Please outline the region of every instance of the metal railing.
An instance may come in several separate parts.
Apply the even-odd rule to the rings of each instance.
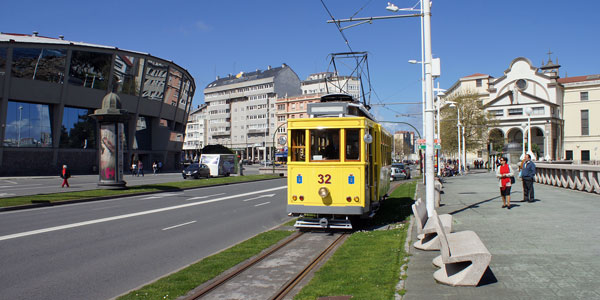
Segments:
[[[536,171],[535,182],[570,189],[600,194],[600,185],[599,181],[600,171],[600,166],[592,165],[551,164],[547,163],[536,163]]]

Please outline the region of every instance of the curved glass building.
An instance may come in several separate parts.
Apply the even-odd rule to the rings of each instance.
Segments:
[[[172,62],[145,53],[120,49],[115,47],[68,41],[62,37],[56,38],[43,37],[35,33],[31,35],[0,33],[0,141],[0,176],[25,175],[57,175],[62,165],[67,164],[74,173],[97,173],[98,159],[98,125],[89,115],[101,106],[102,98],[109,92],[116,92],[121,100],[122,108],[128,111],[129,117],[125,123],[124,166],[131,166],[132,162],[142,160],[145,169],[150,169],[154,161],[161,162],[164,170],[179,169],[180,157],[184,139],[184,132],[195,89],[195,82],[187,70]]]

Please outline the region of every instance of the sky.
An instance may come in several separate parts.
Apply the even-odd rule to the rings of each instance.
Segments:
[[[170,1],[33,1],[5,1],[0,18],[0,32],[30,34],[37,30],[41,36],[56,37],[63,34],[67,40],[114,46],[123,49],[145,52],[176,63],[190,72],[197,86],[193,104],[198,105],[204,102],[203,89],[218,77],[288,64],[303,81],[312,73],[331,71],[328,54],[352,51],[368,51],[369,73],[373,91],[370,97],[372,112],[379,120],[407,122],[422,128],[421,105],[412,103],[421,101],[421,67],[407,61],[421,59],[420,18],[405,18],[380,20],[343,30],[348,45],[334,24],[327,23],[331,18],[327,10],[337,19],[404,14],[385,11],[388,0],[314,0],[292,1],[288,0]],[[549,50],[554,63],[558,58],[560,77],[600,74],[599,36],[600,20],[597,16],[600,6],[600,1],[514,0],[493,1],[471,0],[449,1],[434,0],[432,4],[431,32],[433,56],[441,59],[441,76],[436,80],[441,88],[448,88],[461,78],[478,72],[500,78],[513,59],[526,56],[537,67],[548,60]],[[393,0],[398,7],[418,7],[418,0]],[[404,124],[387,124],[389,130],[413,130]],[[341,74],[351,70],[339,68]]]

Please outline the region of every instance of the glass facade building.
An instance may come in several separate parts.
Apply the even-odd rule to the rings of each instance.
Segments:
[[[30,35],[0,33],[0,148],[0,176],[56,174],[63,164],[67,164],[74,173],[94,173],[98,168],[98,124],[90,115],[101,106],[102,98],[109,92],[116,92],[121,100],[122,108],[128,111],[129,119],[125,122],[124,165],[131,165],[130,160],[142,160],[144,165],[151,166],[153,161],[162,161],[164,170],[178,169],[183,140],[177,137],[183,136],[195,89],[195,82],[187,70],[172,62],[145,53],[123,50],[113,47],[68,41],[61,38],[52,38]]]

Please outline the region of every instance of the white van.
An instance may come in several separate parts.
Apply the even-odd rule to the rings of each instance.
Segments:
[[[208,166],[210,170],[210,177],[223,176],[228,176],[236,173],[235,154],[202,154],[199,162]]]

